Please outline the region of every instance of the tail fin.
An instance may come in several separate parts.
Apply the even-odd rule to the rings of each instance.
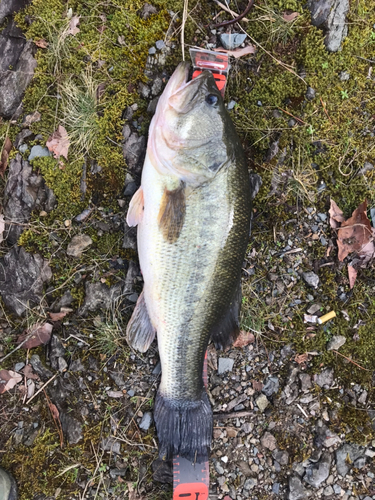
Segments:
[[[192,402],[188,401],[179,402],[166,398],[158,392],[156,398],[154,412],[154,416],[159,442],[159,456],[164,459],[168,460],[173,458],[173,456],[179,455],[193,462],[201,463],[207,460],[211,444],[212,436],[212,424],[213,420],[212,411],[206,392],[203,390],[201,400]]]

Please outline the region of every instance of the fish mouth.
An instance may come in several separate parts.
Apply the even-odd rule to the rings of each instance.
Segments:
[[[187,62],[183,62],[178,65],[170,80],[171,84],[168,100],[168,104],[179,113],[185,113],[190,106],[188,105],[193,102],[201,86],[201,81],[206,80],[210,72],[208,71],[204,71],[195,78],[191,80],[191,71],[190,73],[191,65]],[[193,87],[192,91],[189,87]]]

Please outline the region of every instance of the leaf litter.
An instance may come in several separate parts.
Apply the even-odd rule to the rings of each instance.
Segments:
[[[26,349],[30,349],[41,345],[46,344],[50,341],[51,336],[53,327],[50,323],[46,323],[42,324],[38,323],[33,326],[33,327],[22,334],[18,337],[17,341],[19,344],[23,343],[22,348]]]
[[[329,212],[330,216],[330,224],[332,228],[337,230],[338,259],[342,262],[349,254],[356,253],[353,259],[348,265],[348,273],[350,288],[353,289],[357,276],[358,268],[364,268],[371,262],[375,255],[375,246],[374,244],[375,230],[371,225],[370,221],[367,216],[367,200],[361,203],[353,212],[351,217],[346,220],[343,213],[336,203],[331,198],[331,204]]]

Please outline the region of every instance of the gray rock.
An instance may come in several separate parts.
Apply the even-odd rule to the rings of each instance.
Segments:
[[[23,315],[26,310],[40,304],[42,299],[43,285],[52,278],[52,273],[47,261],[45,261],[37,254],[31,254],[26,252],[23,247],[13,247],[4,257],[0,259],[0,293],[6,306],[13,312],[19,316]]]
[[[348,81],[350,78],[350,74],[346,71],[341,71],[339,75],[339,79],[342,81]]]
[[[10,118],[15,114],[21,103],[23,95],[33,76],[37,63],[33,56],[35,52],[35,46],[32,41],[27,41],[19,28],[15,25],[14,21],[10,21],[0,35],[0,115],[6,118]],[[0,7],[0,19],[2,16],[1,11],[7,10],[2,1]],[[5,4],[9,3],[9,0],[5,0]]]
[[[336,495],[337,493],[337,495],[341,493],[341,486],[337,484],[334,484],[333,486],[333,490]]]
[[[293,476],[289,476],[289,486],[288,497],[287,495],[288,500],[302,500],[306,499],[309,495],[310,493],[303,485],[299,477],[295,475],[291,475]]]
[[[356,444],[345,444],[335,451],[336,467],[339,475],[344,476],[348,473],[351,468],[353,464],[359,457],[363,456],[365,452],[365,448]]]
[[[318,215],[321,221],[324,222],[327,220],[327,215],[324,213],[318,213]]]
[[[245,482],[243,486],[243,489],[247,491],[249,491],[254,488],[257,484],[257,479],[253,478],[248,478]]]
[[[28,158],[28,161],[31,161],[35,159],[36,158],[42,157],[46,157],[51,156],[51,155],[50,151],[46,148],[39,145],[36,145],[32,147]]]
[[[15,158],[10,161],[8,176],[4,192],[4,217],[5,221],[9,221],[6,225],[5,238],[9,244],[13,245],[17,243],[19,237],[22,233],[24,229],[23,225],[29,221],[33,210],[44,210],[48,212],[52,210],[56,202],[53,192],[46,186],[42,176],[32,171],[32,168],[27,161],[23,160],[20,154],[17,154]]]
[[[155,367],[152,372],[153,375],[159,375],[161,372],[161,362],[159,361]]]
[[[110,378],[114,381],[119,388],[123,388],[125,385],[125,381],[123,373],[119,371],[109,371],[108,373]]]
[[[303,278],[306,283],[310,286],[314,288],[317,288],[319,284],[319,276],[314,273],[315,272],[310,271],[308,272],[303,272],[302,275]]]
[[[27,144],[23,144],[19,147],[19,151],[22,155],[23,154],[27,151],[28,147]]]
[[[337,336],[333,336],[327,345],[327,350],[337,350],[342,346],[344,345],[346,341],[346,337],[341,335],[335,335]]]
[[[324,488],[323,492],[324,496],[329,496],[333,494],[334,492],[333,488],[330,485],[325,488]]]
[[[277,444],[276,439],[270,432],[266,431],[261,438],[261,440],[260,441],[263,447],[270,450],[271,451],[275,450],[277,448]]]
[[[53,369],[58,370],[59,370],[61,361],[60,363],[59,359],[64,357],[66,353],[66,350],[63,345],[61,340],[58,335],[53,335],[51,338],[50,344],[48,350],[48,357],[50,362]]]
[[[9,16],[22,9],[29,3],[29,0],[2,0],[0,4],[0,24],[3,23],[4,19]]]
[[[129,396],[130,397],[134,397],[135,393],[135,391],[131,389],[127,391],[127,393]]]
[[[51,378],[53,374],[49,369],[45,367],[41,361],[39,356],[35,354],[31,356],[30,363],[32,367],[34,372],[38,375],[39,375],[40,379],[44,382]]]
[[[139,426],[142,430],[146,431],[150,428],[152,421],[152,416],[150,412],[145,412],[143,416],[139,425]]]
[[[159,40],[157,41],[156,41],[155,45],[158,50],[163,50],[161,49],[165,48],[165,42],[163,40]]]
[[[264,386],[263,387],[262,392],[268,397],[272,396],[272,395],[277,393],[279,389],[279,381],[277,377],[273,376],[267,379]]]
[[[301,389],[303,392],[307,392],[308,390],[312,388],[312,384],[310,375],[305,373],[301,373],[300,372],[299,377],[301,384]]]
[[[330,452],[324,452],[320,460],[316,463],[310,464],[306,469],[306,473],[303,480],[315,488],[318,488],[322,482],[326,480],[329,475],[331,464],[331,460],[332,460]]]
[[[141,171],[146,148],[146,138],[143,136],[139,136],[136,132],[132,132],[124,141],[123,146],[123,154],[129,170],[133,174],[137,177],[140,178]]]
[[[280,487],[280,483],[275,482],[277,483],[273,483],[272,488],[272,492],[277,495],[279,494]]]
[[[152,95],[156,96],[157,95],[161,92],[163,86],[163,82],[161,78],[160,77],[156,77],[153,82],[151,89],[151,91]]]
[[[80,358],[77,359],[72,361],[69,366],[69,371],[74,372],[80,372],[85,370],[85,367],[82,362]]]
[[[156,49],[155,47],[151,47],[148,52],[151,56],[152,55],[156,54]]]
[[[359,470],[366,466],[366,458],[367,457],[363,456],[361,457],[360,457],[356,460],[355,461],[353,465],[355,469],[359,469]]]
[[[255,401],[260,411],[262,412],[266,409],[269,404],[269,402],[267,398],[264,394],[262,394],[258,396]]]
[[[159,99],[160,96],[158,96],[154,98],[149,102],[147,109],[147,112],[151,115],[153,115],[155,113],[156,109]]]
[[[135,227],[129,227],[125,219],[124,224],[124,231],[123,248],[128,249],[137,250],[137,228]]]
[[[348,29],[346,23],[346,16],[349,10],[349,0],[308,0],[307,5],[311,12],[312,20],[313,25],[322,27],[326,34],[325,43],[327,50],[334,52],[340,49],[342,42],[347,35]]]
[[[247,36],[246,34],[242,34],[236,33],[228,34],[224,33],[219,35],[219,37],[222,44],[224,48],[228,50],[232,50],[240,46],[245,40]]]
[[[90,311],[94,311],[99,308],[107,310],[111,307],[116,299],[120,296],[121,292],[121,284],[116,284],[110,287],[102,283],[86,283],[85,290],[85,298],[84,302],[82,306],[78,311],[78,315],[84,316]]]
[[[143,19],[147,19],[150,15],[155,14],[158,12],[156,8],[152,5],[148,3],[145,3],[142,8],[141,15],[141,16]]]
[[[101,449],[104,451],[108,451],[114,454],[120,454],[121,449],[121,445],[119,441],[116,438],[112,437],[104,437],[106,438],[102,438],[101,445]]]
[[[143,98],[144,97],[146,99],[149,97],[150,93],[150,89],[145,83],[141,82],[138,84],[139,92]]]
[[[16,149],[19,149],[21,145],[24,145],[24,140],[28,137],[32,136],[33,134],[31,130],[24,128],[26,129],[21,130],[17,135],[14,142],[14,145]]]
[[[219,375],[224,373],[228,371],[232,371],[234,363],[234,360],[230,358],[219,358],[218,363],[218,373]]]
[[[60,420],[62,429],[70,445],[76,444],[83,439],[83,428],[81,422],[70,413],[64,411],[60,411]]]
[[[279,450],[275,449],[272,454],[273,458],[281,465],[287,465],[289,461],[289,456],[288,452],[281,450]]]
[[[51,307],[51,309],[55,312],[60,312],[61,308],[69,306],[73,303],[74,299],[74,298],[71,293],[68,289],[60,298],[55,301]]]
[[[236,101],[232,100],[228,103],[227,108],[228,110],[232,110],[235,106],[237,104]]]
[[[314,379],[315,383],[321,387],[325,388],[329,388],[332,385],[334,377],[334,370],[331,368],[324,368],[320,374],[318,374],[314,375]]]
[[[252,199],[256,198],[255,197],[258,193],[262,184],[262,180],[259,174],[256,174],[252,172],[249,175],[250,186],[250,190]]]
[[[308,87],[305,95],[308,100],[312,100],[316,97],[316,93],[314,89],[312,87]]]
[[[129,266],[125,280],[125,283],[123,293],[126,296],[131,295],[134,291],[134,287],[135,285],[138,281],[137,277],[139,276],[140,272],[139,266],[134,262],[130,260],[129,265]]]
[[[78,235],[74,236],[68,245],[67,250],[67,252],[66,252],[68,256],[77,257],[77,258],[81,257],[83,252],[94,242],[92,240],[88,235],[84,234],[80,234],[82,235]]]
[[[224,470],[224,469],[218,461],[214,464],[216,472],[220,475],[223,475],[225,471]]]

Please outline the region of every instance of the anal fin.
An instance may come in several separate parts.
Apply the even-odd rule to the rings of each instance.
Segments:
[[[226,312],[212,330],[211,334],[211,338],[214,343],[216,348],[223,349],[235,341],[239,333],[240,329],[239,316],[241,305],[242,294],[241,289],[241,281],[239,278],[235,293],[231,302]]]
[[[143,290],[139,297],[132,315],[127,326],[126,332],[126,336],[128,344],[135,349],[141,352],[146,352],[150,346],[155,337],[156,331],[151,323],[144,298]]]

